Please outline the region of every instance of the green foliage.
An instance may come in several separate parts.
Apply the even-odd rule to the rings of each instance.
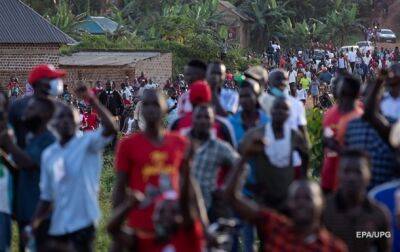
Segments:
[[[330,38],[334,40],[337,44],[343,45],[346,39],[350,34],[356,30],[356,26],[359,21],[357,17],[358,11],[357,5],[354,4],[350,6],[344,5],[338,9],[335,10],[326,16],[326,25],[330,32]]]
[[[320,40],[324,40],[324,35],[326,31],[326,25],[320,21],[316,20],[311,20],[307,23],[304,19],[302,22],[298,22],[294,23],[288,18],[286,21],[282,21],[278,27],[279,32],[281,37],[286,44],[290,47],[303,47],[308,45],[310,41],[315,39]]]
[[[84,20],[86,13],[83,13],[79,15],[74,15],[71,10],[70,6],[66,0],[60,0],[59,3],[56,8],[56,13],[53,15],[47,17],[50,22],[54,25],[61,29],[64,32],[71,35],[76,35],[74,29],[75,26]]]
[[[279,2],[276,0],[248,0],[243,2],[240,6],[240,10],[242,11],[254,19],[254,23],[252,23],[252,29],[251,33],[255,48],[262,49],[265,47],[266,42],[276,36],[277,25],[278,25],[280,20],[287,16],[289,13],[285,8],[285,3]]]
[[[323,141],[322,143],[323,135],[323,129],[322,125],[323,117],[323,111],[314,107],[313,109],[307,110],[307,127],[310,141],[311,145],[310,158],[310,164],[311,172],[313,177],[319,177],[320,171],[322,165],[323,157]]]

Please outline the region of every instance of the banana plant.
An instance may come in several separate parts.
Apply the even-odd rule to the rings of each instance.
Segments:
[[[75,26],[84,21],[85,16],[86,18],[86,13],[82,13],[78,15],[74,15],[72,12],[71,7],[67,1],[65,0],[60,0],[56,8],[56,14],[51,16],[47,16],[47,19],[54,25],[66,33],[72,35],[76,34],[75,29],[74,31]]]

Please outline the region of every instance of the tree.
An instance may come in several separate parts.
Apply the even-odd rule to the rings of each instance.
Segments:
[[[65,0],[60,0],[58,4],[55,9],[56,9],[56,13],[54,15],[48,16],[49,21],[54,25],[56,26],[64,32],[70,35],[76,35],[75,30],[75,28],[78,23],[83,21],[85,16],[86,16],[86,13],[82,13],[79,15],[74,15],[72,12],[70,4]]]
[[[327,15],[325,20],[326,26],[326,32],[333,41],[341,45],[343,45],[346,39],[357,29],[357,25],[359,24],[359,20],[357,16],[358,12],[357,5],[353,4],[351,6],[343,5],[340,8],[333,11]]]
[[[259,49],[263,49],[269,39],[272,39],[276,34],[276,28],[279,23],[285,16],[289,14],[289,11],[285,10],[285,3],[279,2],[275,0],[247,0],[241,5],[239,9],[254,19],[254,23],[252,25],[251,35],[254,42],[254,46]]]
[[[325,24],[320,21],[314,19],[310,19],[307,23],[304,19],[302,22],[297,22],[293,23],[289,17],[286,21],[282,21],[278,28],[282,38],[289,47],[294,47],[303,48],[308,47],[311,41],[316,40],[320,41],[325,39],[323,35],[326,28]]]

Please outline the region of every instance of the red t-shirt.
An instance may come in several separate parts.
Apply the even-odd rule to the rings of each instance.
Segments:
[[[148,186],[159,187],[159,178],[162,173],[168,175],[172,184],[172,189],[179,192],[179,178],[180,168],[184,155],[187,144],[186,139],[178,134],[168,132],[165,133],[163,143],[159,146],[154,145],[143,133],[136,133],[120,140],[117,148],[116,161],[116,170],[128,173],[129,179],[129,187],[134,190],[138,190],[144,193]],[[154,208],[154,203],[148,207],[144,209],[134,210],[131,211],[128,218],[128,225],[133,228],[137,228],[153,232],[154,228],[152,221],[152,216]]]
[[[154,237],[145,237],[147,238],[140,237],[140,234],[138,234],[138,251],[155,252],[173,251],[178,252],[199,252],[204,251],[204,235],[201,223],[200,221],[196,221],[191,229],[180,228],[176,234],[172,236],[170,243],[159,243],[155,242]]]
[[[97,114],[93,113],[87,114],[89,113],[85,113],[83,116],[82,124],[83,126],[83,131],[91,131],[97,129],[99,120]]]
[[[334,106],[327,110],[324,116],[323,125],[323,129],[329,128],[333,131],[333,135],[339,144],[343,144],[344,139],[344,135],[346,131],[347,125],[350,121],[361,116],[363,111],[360,105],[354,110],[346,114],[341,114],[336,103]],[[339,158],[338,154],[328,149],[325,149],[322,171],[321,176],[321,187],[324,189],[333,190],[337,189],[338,183],[338,178],[337,174],[338,172]]]

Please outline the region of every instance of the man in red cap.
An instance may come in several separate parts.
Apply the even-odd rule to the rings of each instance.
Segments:
[[[210,104],[212,99],[212,95],[211,90],[209,86],[206,81],[195,81],[191,86],[189,92],[189,99],[193,109],[199,105],[206,104]],[[211,133],[213,137],[217,137],[233,145],[233,139],[231,131],[226,123],[222,121],[218,118],[216,118],[213,128]],[[183,135],[187,135],[191,129],[192,125],[192,112],[189,112],[185,115],[180,117],[173,122],[169,127],[171,131],[177,131]]]
[[[11,143],[15,141],[9,141],[9,151],[13,156],[19,168],[18,175],[16,181],[16,192],[14,200],[16,203],[15,212],[20,234],[24,230],[25,226],[29,223],[37,205],[39,198],[40,158],[44,149],[55,141],[54,135],[48,130],[46,126],[48,122],[53,116],[55,109],[56,102],[47,98],[54,96],[59,96],[63,91],[63,83],[61,78],[65,76],[66,72],[56,69],[51,65],[38,65],[31,70],[28,79],[29,84],[34,88],[34,95],[24,97],[13,102],[9,110],[9,121],[13,129],[16,140],[16,145]],[[40,247],[46,238],[47,230],[46,223],[43,224],[37,233],[36,242],[36,246]],[[20,238],[20,250],[22,250],[24,245]]]
[[[63,93],[63,82],[61,78],[65,76],[66,72],[62,70],[55,69],[54,65],[39,65],[34,67],[29,74],[28,80],[29,84],[33,87],[34,92],[33,96],[24,97],[15,101],[16,102],[12,103],[9,111],[9,120],[14,130],[17,139],[17,143],[21,148],[25,147],[26,134],[29,133],[25,123],[24,124],[22,120],[22,116],[30,100],[36,98],[46,98],[50,96],[57,96]]]

